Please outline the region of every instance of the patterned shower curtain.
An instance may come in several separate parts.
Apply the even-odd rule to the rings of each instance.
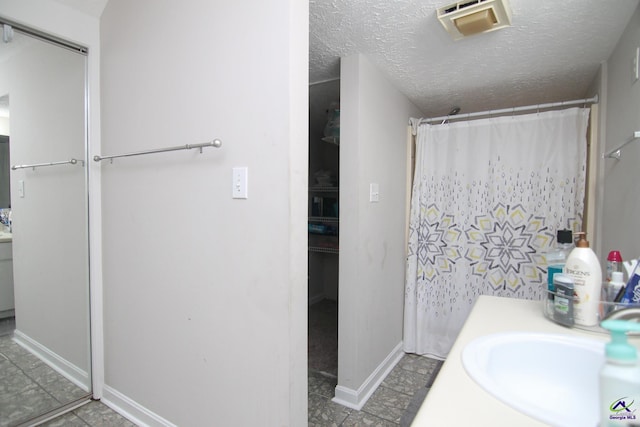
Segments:
[[[420,124],[417,131],[416,166],[412,196],[405,292],[404,351],[440,358],[447,356],[478,295],[490,295],[539,300],[546,285],[546,268],[542,254],[554,245],[556,230],[568,228],[577,231],[581,229],[585,187],[588,109],[573,108],[564,110],[437,125]]]

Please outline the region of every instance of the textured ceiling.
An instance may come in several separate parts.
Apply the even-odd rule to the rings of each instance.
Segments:
[[[53,0],[55,1],[95,17],[100,17],[101,14],[108,1],[109,0]]]
[[[512,27],[453,41],[436,18],[436,9],[455,1],[421,0],[310,0],[309,81],[316,82],[339,77],[339,58],[361,52],[385,74],[393,84],[419,107],[425,116],[437,116],[447,114],[453,105],[460,106],[463,113],[582,98],[587,96],[587,91],[597,74],[600,63],[607,60],[638,5],[638,0],[510,0],[512,12]]]

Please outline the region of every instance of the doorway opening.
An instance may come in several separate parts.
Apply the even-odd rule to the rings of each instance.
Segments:
[[[308,364],[309,372],[334,378],[337,383],[338,363],[338,294],[339,242],[339,204],[340,80],[336,79],[309,85],[309,202],[308,209],[309,217],[308,288],[309,301],[308,334]]]

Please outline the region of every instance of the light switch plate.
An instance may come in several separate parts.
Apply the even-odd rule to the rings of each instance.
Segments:
[[[379,202],[379,185],[376,183],[370,183],[370,202]]]
[[[635,50],[633,60],[632,80],[632,84],[633,84],[638,81],[638,80],[640,76],[639,70],[640,64],[640,47],[636,47]]]
[[[232,198],[237,199],[248,199],[248,167],[234,167],[232,177]]]

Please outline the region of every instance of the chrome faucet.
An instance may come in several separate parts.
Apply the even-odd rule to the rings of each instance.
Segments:
[[[630,308],[625,308],[613,311],[606,316],[603,320],[609,320],[613,319],[633,321],[640,322],[640,307],[628,307]]]

